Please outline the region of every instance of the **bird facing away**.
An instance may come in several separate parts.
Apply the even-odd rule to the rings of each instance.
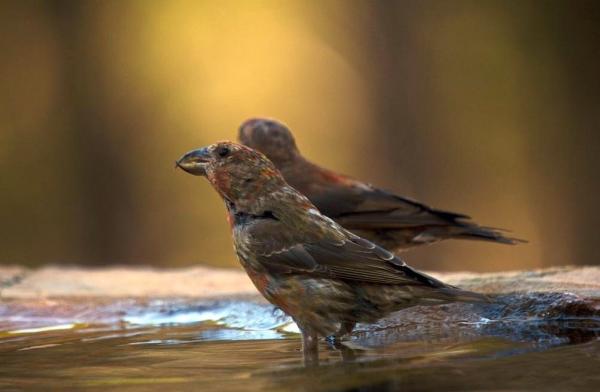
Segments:
[[[309,161],[301,155],[291,132],[285,125],[274,120],[264,119],[252,119],[243,123],[239,130],[239,140],[242,144],[262,152],[276,165],[288,183],[310,199],[321,212],[355,233],[393,251],[398,252],[410,247],[431,243],[446,239],[460,239],[483,240],[506,244],[513,244],[524,241],[505,236],[496,229],[480,226],[468,220],[468,216],[462,214],[434,209],[424,204],[389,192],[352,178],[321,167]]]
[[[206,177],[225,202],[233,238],[234,247],[241,264],[258,290],[266,299],[292,317],[302,332],[304,358],[307,363],[318,361],[317,337],[341,336],[351,332],[357,322],[374,322],[392,312],[416,305],[431,305],[455,301],[486,301],[485,296],[453,287],[413,269],[392,253],[350,232],[320,213],[310,201],[287,183],[270,160],[261,153],[245,146],[230,142],[221,142],[186,153],[175,164],[190,174]]]

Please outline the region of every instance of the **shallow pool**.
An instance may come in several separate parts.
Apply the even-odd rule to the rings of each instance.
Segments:
[[[552,314],[550,305],[555,298],[542,295],[530,299],[506,297],[494,305],[449,305],[432,308],[416,308],[401,312],[375,325],[361,326],[344,345],[343,352],[329,349],[322,343],[320,367],[304,369],[300,350],[300,339],[294,324],[280,311],[256,298],[232,298],[224,300],[196,301],[188,299],[118,300],[69,299],[41,300],[5,300],[0,303],[0,391],[34,390],[70,390],[169,391],[173,390],[208,391],[263,391],[296,390],[300,391],[473,390],[600,390],[600,319],[594,314]]]

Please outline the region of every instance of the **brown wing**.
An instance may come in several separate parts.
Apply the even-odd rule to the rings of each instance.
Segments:
[[[434,209],[426,205],[410,199],[390,193],[346,176],[341,175],[319,167],[307,161],[303,161],[291,167],[282,168],[282,173],[288,182],[295,188],[308,197],[323,214],[341,222],[345,227],[357,229],[389,229],[419,226],[436,225],[461,224],[458,219],[470,219],[467,215]]]
[[[329,188],[326,198],[336,201],[337,214],[333,217],[346,227],[358,229],[398,229],[407,227],[458,224],[458,219],[469,219],[466,215],[433,209],[421,203],[374,188],[365,186],[358,187]],[[319,202],[317,199],[317,208]]]
[[[410,285],[424,285],[437,288],[450,287],[431,277],[414,270],[400,259],[384,249],[351,233],[344,230],[345,238],[337,239],[333,237],[306,239],[289,231],[282,223],[275,221],[260,221],[252,226],[252,236],[261,241],[253,241],[252,251],[258,263],[269,272],[277,274],[308,274],[315,276],[377,284]]]

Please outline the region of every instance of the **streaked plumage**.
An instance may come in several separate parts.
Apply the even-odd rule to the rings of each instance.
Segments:
[[[309,361],[315,361],[317,353],[317,336],[341,335],[350,332],[356,322],[373,322],[392,312],[411,306],[437,304],[453,301],[485,301],[485,296],[461,290],[414,270],[392,253],[350,232],[332,220],[322,215],[308,199],[286,183],[280,173],[264,155],[247,147],[229,142],[222,142],[185,154],[176,164],[191,174],[205,176],[225,201],[236,252],[242,265],[257,288],[265,298],[282,309],[294,319],[302,331],[305,357]]]

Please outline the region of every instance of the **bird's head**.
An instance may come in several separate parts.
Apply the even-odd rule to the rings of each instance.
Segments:
[[[276,190],[286,185],[284,179],[270,160],[261,153],[245,146],[227,141],[223,141],[188,152],[176,161],[176,166],[193,175],[206,177],[221,196],[228,201],[238,205],[250,204]]]
[[[258,118],[245,121],[240,127],[238,138],[241,143],[247,146],[262,152],[279,167],[294,160],[300,154],[296,145],[294,137],[288,128],[283,124],[275,120]]]

